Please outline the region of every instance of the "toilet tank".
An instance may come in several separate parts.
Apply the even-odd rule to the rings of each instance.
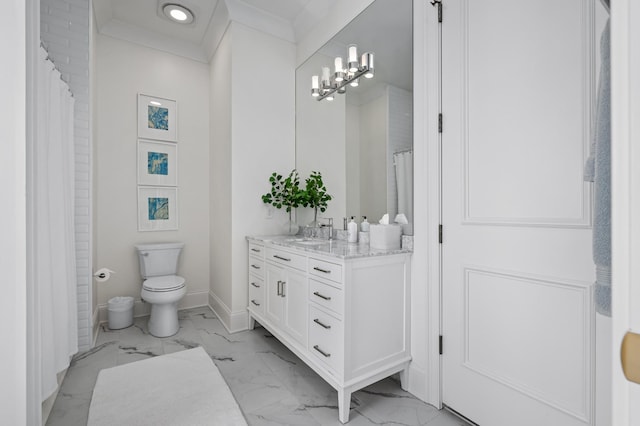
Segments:
[[[141,276],[146,279],[150,277],[170,275],[176,275],[179,256],[185,243],[160,243],[158,244],[141,244],[135,246],[138,254]]]

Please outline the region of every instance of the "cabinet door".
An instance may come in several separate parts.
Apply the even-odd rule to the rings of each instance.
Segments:
[[[285,272],[283,268],[267,263],[266,268],[266,317],[275,325],[281,325],[283,322],[284,299],[281,294],[282,292],[282,282],[285,282]]]
[[[286,278],[284,286],[284,320],[285,322],[284,327],[287,333],[304,346],[306,346],[307,336],[307,297],[308,287],[306,274],[291,270],[287,270]]]

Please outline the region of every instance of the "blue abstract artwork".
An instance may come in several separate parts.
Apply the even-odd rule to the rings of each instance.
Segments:
[[[147,163],[148,165],[147,169],[148,174],[161,175],[168,176],[168,153],[148,152],[148,159]]]
[[[148,218],[150,221],[157,220],[169,220],[169,198],[149,197],[148,200]]]
[[[168,130],[168,124],[169,112],[168,108],[148,105],[148,127],[152,129],[164,130]]]

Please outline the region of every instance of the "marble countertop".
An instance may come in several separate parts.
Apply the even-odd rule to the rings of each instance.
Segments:
[[[370,248],[369,244],[349,243],[343,240],[330,240],[307,238],[296,236],[289,236],[276,235],[274,236],[246,236],[248,241],[267,243],[286,248],[293,249],[309,253],[314,253],[336,258],[343,259],[359,258],[377,256],[386,256],[390,255],[412,253],[411,249],[405,249],[385,250]]]

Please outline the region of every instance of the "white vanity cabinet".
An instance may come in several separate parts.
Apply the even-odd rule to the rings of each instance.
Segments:
[[[354,251],[354,246],[343,242],[332,243],[325,251],[306,249],[275,242],[250,240],[249,301],[248,309],[251,319],[259,322],[338,391],[339,418],[342,423],[348,422],[351,393],[399,371],[403,388],[410,359],[409,324],[410,254],[406,251],[386,253]],[[251,247],[257,245],[263,251],[265,306],[252,305],[252,280],[259,278],[252,263]]]

